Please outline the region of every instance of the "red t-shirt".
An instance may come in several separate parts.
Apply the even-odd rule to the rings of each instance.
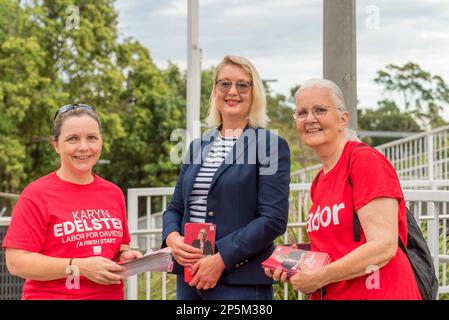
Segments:
[[[367,147],[357,147],[358,142],[348,141],[345,146],[343,153],[335,166],[325,174],[321,171],[318,182],[312,184],[311,195],[313,204],[307,219],[307,228],[312,250],[326,252],[331,256],[333,261],[338,260],[367,241],[361,228],[361,241],[355,242],[353,238],[353,205],[356,211],[374,199],[381,197],[396,198],[399,202],[398,219],[399,235],[404,243],[407,243],[407,221],[404,199],[397,174],[388,160],[377,150]],[[405,254],[399,247],[396,254],[388,264],[378,270],[374,267],[369,269],[376,272],[356,278],[327,285],[324,299],[358,299],[362,300],[371,299],[421,299],[412,268]],[[320,299],[319,291],[311,295],[311,299]],[[348,177],[349,172],[354,187],[349,186]]]
[[[85,185],[74,184],[61,180],[54,172],[33,182],[24,189],[14,209],[13,216],[2,246],[30,251],[53,257],[66,258],[82,258],[94,256],[100,256],[113,260],[120,250],[120,245],[130,243],[130,237],[127,226],[125,203],[123,194],[117,186],[97,176],[92,183]],[[75,279],[66,282],[66,278],[50,281],[25,280],[22,299],[124,299],[123,283],[116,285],[102,285],[93,282],[81,276],[78,283]]]

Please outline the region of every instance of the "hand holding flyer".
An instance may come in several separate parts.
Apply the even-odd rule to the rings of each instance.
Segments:
[[[299,249],[295,246],[277,245],[272,255],[262,263],[262,267],[270,269],[272,273],[278,268],[280,268],[287,273],[287,277],[289,278],[299,271],[299,266],[303,263],[311,269],[318,269],[330,263],[331,259],[328,253]]]
[[[211,223],[186,223],[184,231],[184,242],[194,247],[202,249],[203,255],[213,255],[215,252],[215,240],[216,226]],[[192,280],[194,275],[191,274],[188,267],[184,267],[184,280],[187,284]]]
[[[167,272],[171,271],[173,266],[172,255],[172,249],[168,247],[159,250],[147,252],[145,255],[137,259],[128,261],[120,264],[122,266],[126,268],[126,270],[119,273],[125,277],[128,277],[144,272],[154,271],[159,272]]]

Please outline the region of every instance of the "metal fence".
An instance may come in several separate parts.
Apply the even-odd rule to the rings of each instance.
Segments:
[[[392,142],[374,147],[384,154],[394,166],[401,181],[412,180],[424,180],[432,182],[449,179],[449,125],[432,130],[428,132],[418,134],[405,138],[396,140]],[[300,182],[311,183],[316,174],[321,169],[321,164],[317,164],[294,172],[292,174],[292,182],[296,183]],[[431,185],[432,190],[438,187],[434,185]]]
[[[10,219],[8,218],[0,218],[0,300],[16,300],[21,299],[22,289],[23,284],[24,280],[18,277],[12,275],[8,272],[5,259],[5,252],[1,248],[3,240],[6,234]]]
[[[433,190],[408,190],[412,188],[428,188],[433,184],[429,181],[401,181],[408,206],[414,213],[426,238],[434,259],[435,269],[439,276],[439,295],[449,293],[448,272],[449,254],[447,244],[449,209],[449,191]],[[161,243],[162,223],[162,215],[175,188],[143,188],[143,189],[128,189],[128,223],[132,240],[131,245],[143,251],[150,249],[158,249]],[[126,298],[132,300],[141,299],[169,299],[174,297],[175,291],[174,276],[163,273],[148,273],[129,278],[126,285]],[[288,231],[277,240],[282,243],[297,242],[302,242],[306,240],[305,219],[311,205],[309,191],[310,184],[291,184]],[[0,261],[0,299],[20,299],[23,280],[17,277],[11,276],[7,271],[4,259],[4,252],[1,250]],[[0,241],[4,237],[10,218],[2,217],[0,221]],[[285,283],[280,299],[288,299],[292,289]],[[439,183],[444,186],[449,185],[448,181]],[[303,299],[299,293],[296,298]]]
[[[447,247],[447,241],[449,210],[449,191],[433,190],[403,190],[409,208],[413,211],[426,238],[434,259],[435,270],[440,277],[439,294],[449,293],[449,287],[447,281],[447,265],[449,258]],[[128,189],[128,219],[132,240],[132,245],[145,244],[141,249],[145,250],[149,248],[158,249],[160,245],[162,226],[162,213],[167,205],[174,188],[148,188],[144,189]],[[306,239],[305,222],[308,210],[311,206],[309,192],[310,184],[291,184],[289,219],[287,231],[278,241],[285,243],[302,242]],[[174,282],[168,280],[170,276],[165,273],[156,278],[149,272],[139,278],[135,276],[128,279],[126,294],[128,299],[152,299],[152,290],[158,290],[157,298],[164,300],[168,298],[167,292],[174,292]],[[405,180],[402,184],[404,188],[416,188],[429,187],[431,182],[420,181],[416,182]],[[291,288],[285,283],[283,290],[282,299],[288,299]],[[301,294],[297,294],[298,299],[302,298]],[[448,180],[444,185],[449,185]]]

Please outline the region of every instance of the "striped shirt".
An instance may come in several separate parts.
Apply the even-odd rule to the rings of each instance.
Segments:
[[[189,200],[190,216],[190,222],[201,223],[205,222],[207,206],[207,198],[213,177],[220,166],[223,162],[227,155],[232,149],[238,138],[224,138],[219,134],[215,140],[204,161],[195,179]]]

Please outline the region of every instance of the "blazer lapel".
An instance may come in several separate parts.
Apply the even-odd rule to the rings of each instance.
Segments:
[[[235,143],[232,149],[231,149],[223,162],[217,170],[211,182],[210,191],[218,179],[230,166],[234,164],[242,157],[244,157],[247,152],[248,146],[253,143],[256,137],[256,133],[254,129],[250,127],[246,126],[244,130],[240,136]],[[239,163],[247,163],[243,161],[239,161]],[[246,140],[245,137],[249,137]]]
[[[189,172],[185,180],[186,181],[185,186],[185,190],[186,190],[184,194],[186,203],[185,204],[188,209],[188,203],[198,171],[199,171],[206,156],[213,144],[213,142],[218,134],[218,129],[214,129],[201,138],[201,146],[197,147],[193,146],[193,161],[192,168]]]

